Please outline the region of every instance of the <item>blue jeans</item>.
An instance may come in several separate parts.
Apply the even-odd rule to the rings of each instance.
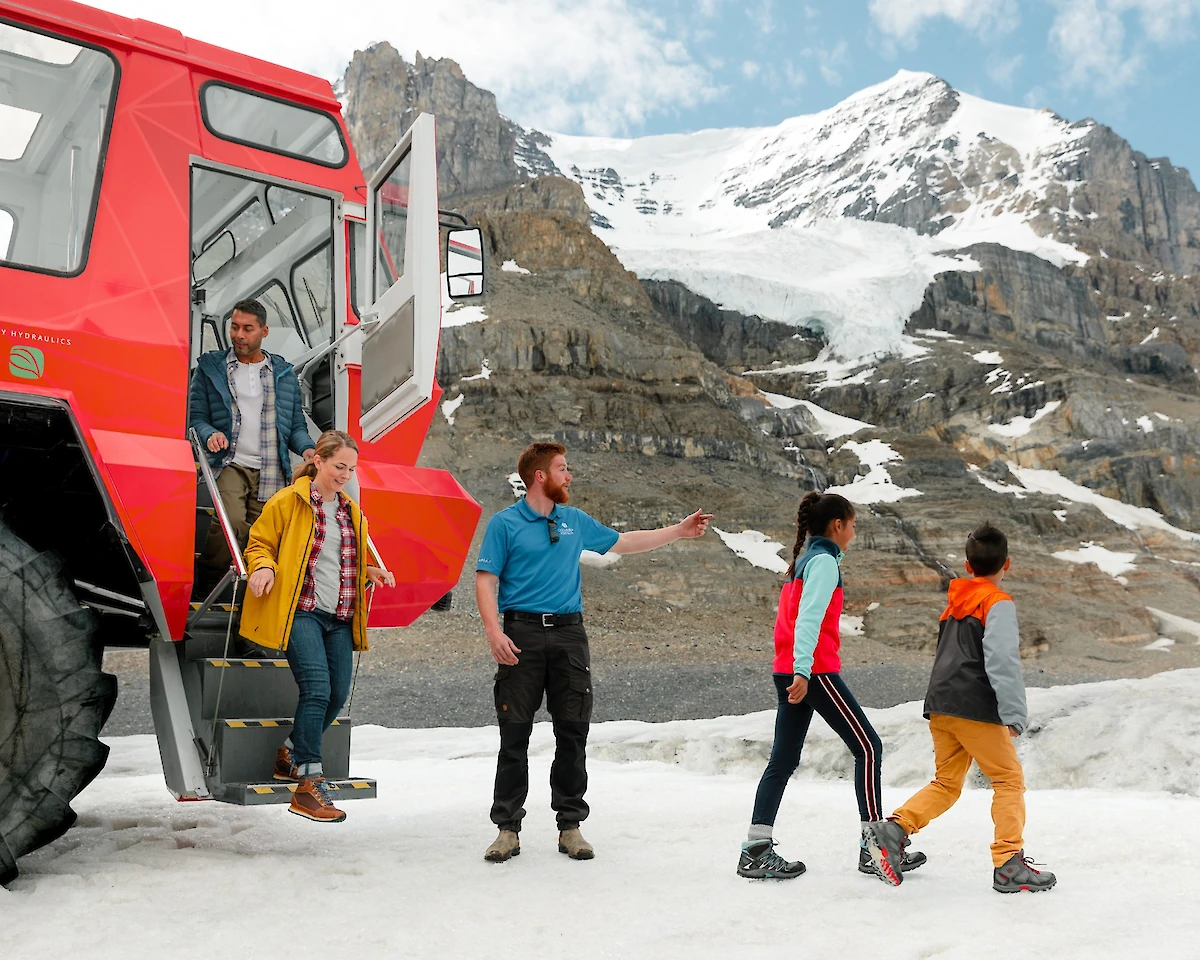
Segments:
[[[298,766],[309,763],[320,764],[323,733],[337,717],[348,696],[351,680],[353,660],[353,645],[351,624],[323,611],[298,611],[295,616],[286,652],[286,656],[299,690],[292,737],[294,763]]]

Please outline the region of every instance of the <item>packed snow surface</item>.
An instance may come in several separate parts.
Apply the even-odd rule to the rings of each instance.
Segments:
[[[1048,112],[993,104],[955,91],[933,76],[902,71],[891,80],[865,90],[820,113],[792,118],[770,128],[722,129],[626,140],[552,134],[547,150],[559,169],[582,184],[596,230],[627,268],[644,278],[677,281],[726,308],[822,332],[838,357],[857,358],[898,352],[901,332],[933,277],[942,271],[979,269],[971,258],[950,253],[977,242],[996,242],[1061,264],[1086,261],[1086,254],[1044,235],[1051,229],[1042,217],[1051,185],[1076,183],[1069,173],[1091,124],[1069,124]],[[907,221],[908,202],[926,193],[936,195],[945,211],[936,236],[921,235],[890,220]],[[1083,216],[1069,209],[1057,213],[1069,219]]]
[[[788,409],[800,406],[812,414],[818,425],[816,434],[826,439],[834,439],[856,433],[864,429],[875,429],[875,425],[859,420],[834,413],[810,401],[764,391],[762,395],[773,408]]]
[[[748,530],[737,532],[730,532],[714,527],[714,531],[726,546],[738,556],[754,566],[777,573],[785,573],[790,562],[777,555],[782,548],[783,544],[774,541],[760,531]]]
[[[1081,543],[1079,549],[1057,551],[1052,554],[1055,558],[1077,564],[1092,564],[1124,585],[1127,581],[1123,575],[1135,569],[1136,561],[1136,554],[1132,552],[1118,552],[1107,549],[1103,545],[1090,541]]]
[[[449,426],[453,426],[455,422],[455,415],[465,398],[465,395],[461,394],[453,399],[444,400],[441,404],[441,411]]]
[[[235,944],[239,953],[280,952],[281,931],[299,927],[366,957],[481,957],[562,955],[650,960],[683,957],[711,960],[776,954],[803,929],[803,956],[982,957],[997,943],[1035,945],[1037,955],[1073,960],[1195,955],[1200,874],[1179,847],[1200,816],[1200,670],[1129,680],[1029,691],[1030,730],[1016,742],[1028,783],[1026,849],[1058,875],[1058,887],[1046,894],[1002,897],[991,890],[989,791],[973,776],[957,805],[915,838],[930,861],[896,889],[856,872],[858,822],[846,749],[820,721],[813,723],[798,777],[790,784],[776,824],[781,854],[806,861],[808,874],[786,883],[745,882],[733,872],[772,735],[774,713],[658,724],[621,721],[592,726],[587,838],[596,845],[596,860],[577,863],[558,853],[546,779],[553,748],[549,724],[537,724],[531,743],[531,789],[520,857],[502,865],[483,862],[482,852],[495,834],[488,818],[498,737],[496,729],[355,729],[353,771],[379,780],[379,800],[348,802],[346,823],[322,826],[272,808],[176,802],[166,793],[153,737],[112,738],[108,766],[74,803],[81,819],[65,836],[21,861],[22,876],[0,896],[7,955],[136,960],[213,957],[214,943]],[[896,807],[934,774],[929,736],[917,702],[868,713],[883,739],[884,809]],[[1114,869],[1112,843],[1096,842],[1097,823],[1118,827],[1126,867]],[[764,672],[764,707],[774,695]]]
[[[884,464],[903,460],[902,456],[888,444],[878,439],[873,439],[866,442],[848,441],[841,448],[856,454],[861,465],[868,468],[866,474],[857,476],[850,484],[830,486],[823,492],[839,494],[854,503],[865,505],[880,502],[895,502],[902,499],[922,495],[920,490],[896,486]]]
[[[1013,439],[1028,435],[1033,425],[1059,408],[1062,402],[1056,400],[1047,402],[1044,406],[1038,409],[1031,417],[1019,416],[1005,424],[992,424],[987,427],[992,433],[1002,437]]]
[[[502,263],[501,270],[504,272],[508,272],[526,275],[530,275],[531,271],[519,265],[516,260],[507,260]]]

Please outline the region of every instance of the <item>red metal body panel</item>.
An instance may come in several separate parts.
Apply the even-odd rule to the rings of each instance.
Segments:
[[[120,66],[118,91],[87,263],[79,277],[61,277],[0,265],[0,346],[6,359],[10,346],[36,346],[45,352],[45,374],[36,381],[14,377],[0,362],[0,389],[60,397],[70,404],[131,543],[157,581],[172,637],[181,638],[191,589],[195,495],[194,465],[185,433],[190,341],[190,157],[199,157],[336,191],[349,200],[365,203],[364,178],[346,133],[339,105],[327,81],[186,38],[170,28],[120,17],[64,0],[41,0],[36,7],[0,2],[0,16],[110,50]],[[433,399],[392,434],[362,449],[363,498],[378,549],[397,573],[399,588],[380,591],[373,605],[371,625],[407,625],[456,582],[481,510],[450,475],[413,467],[441,393],[435,388]],[[333,169],[231,143],[209,134],[200,117],[199,86],[214,78],[329,111],[337,119],[350,152],[347,165]],[[351,428],[356,430],[357,376],[352,376]]]

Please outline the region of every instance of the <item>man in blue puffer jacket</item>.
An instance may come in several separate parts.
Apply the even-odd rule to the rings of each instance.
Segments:
[[[207,452],[209,462],[217,476],[217,487],[240,544],[244,545],[250,528],[271,496],[290,482],[288,450],[311,460],[315,446],[305,422],[298,379],[290,363],[261,349],[268,332],[265,308],[253,298],[235,304],[230,321],[230,350],[213,350],[202,355],[192,376],[189,398],[189,426],[195,429]],[[212,523],[200,561],[199,579],[205,592],[217,583],[228,569],[231,559],[220,526]]]

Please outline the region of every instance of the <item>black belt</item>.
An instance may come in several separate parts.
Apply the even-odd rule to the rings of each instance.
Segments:
[[[582,624],[583,618],[582,613],[550,614],[541,614],[510,610],[504,612],[503,616],[507,620],[540,624],[543,628]]]

